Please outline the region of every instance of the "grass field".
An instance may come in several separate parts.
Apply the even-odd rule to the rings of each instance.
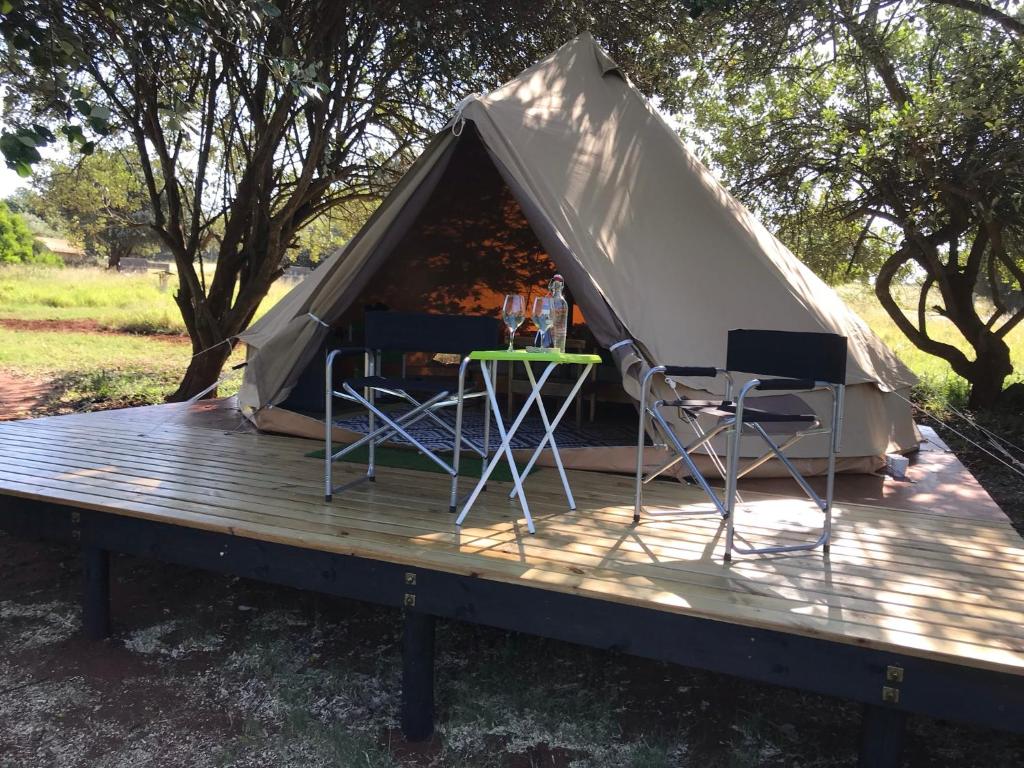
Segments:
[[[70,402],[107,400],[126,403],[157,402],[173,388],[190,355],[180,315],[173,299],[177,279],[172,275],[162,289],[157,274],[119,274],[100,269],[58,269],[39,267],[5,267],[0,270],[0,365],[11,371],[31,377],[60,377],[73,395]],[[838,292],[921,379],[918,395],[929,405],[941,408],[946,402],[963,403],[967,386],[944,361],[921,352],[904,337],[878,303],[869,287],[862,285],[844,285]],[[1024,379],[1024,324],[1009,336],[1016,372],[1012,380]],[[946,319],[934,316],[930,330],[935,338],[965,347]],[[292,287],[292,283],[277,283],[257,313],[262,314]],[[913,292],[908,289],[905,304],[912,307]],[[3,320],[23,321],[20,326],[4,325]]]
[[[54,379],[57,400],[69,411],[100,404],[135,405],[159,402],[175,388],[192,352],[174,297],[178,279],[172,275],[162,289],[158,274],[120,274],[97,268],[67,269],[11,266],[0,268],[0,367],[21,376]],[[292,287],[293,283],[277,282],[256,315],[261,315]],[[229,395],[238,387],[240,373],[226,380],[221,392]],[[16,319],[17,324],[3,324]]]
[[[946,403],[962,404],[967,394],[967,382],[954,373],[946,362],[922,351],[913,345],[897,327],[879,303],[870,287],[859,284],[849,284],[838,289],[839,294],[919,378],[918,396],[931,406],[941,408]],[[1024,380],[1024,325],[1019,325],[1007,336],[1015,371],[1006,384]],[[950,322],[933,312],[929,317],[929,333],[934,338],[966,350],[967,346]],[[916,298],[913,289],[908,288],[899,302],[909,316],[916,317]]]
[[[143,334],[183,334],[185,329],[173,297],[177,287],[177,276],[170,275],[163,290],[157,273],[117,273],[98,268],[58,269],[39,267],[5,266],[0,271],[0,318],[14,318],[32,320],[92,321],[107,329]],[[277,282],[256,315],[261,315],[292,287],[293,283]]]

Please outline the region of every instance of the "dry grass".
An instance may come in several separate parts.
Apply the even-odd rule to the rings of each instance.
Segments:
[[[953,372],[947,362],[924,352],[914,346],[898,328],[879,303],[870,287],[862,284],[848,284],[837,289],[840,295],[920,379],[917,395],[928,405],[941,410],[946,403],[960,405],[965,401],[968,391],[967,382]],[[933,311],[928,318],[930,335],[937,340],[953,345],[969,354],[969,346],[953,325]],[[1006,384],[1024,380],[1024,324],[1017,326],[1007,338],[1016,372]],[[909,286],[899,297],[899,303],[909,318],[916,320],[916,292]],[[983,306],[982,310],[986,315],[992,308]]]

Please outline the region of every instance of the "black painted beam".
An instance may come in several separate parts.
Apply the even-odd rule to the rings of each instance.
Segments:
[[[906,721],[906,713],[900,710],[872,705],[865,705],[863,709],[861,747],[858,766],[862,768],[899,768]]]
[[[434,660],[435,616],[406,608],[403,619],[402,660],[403,664],[402,687],[402,731],[409,742],[428,741],[433,734],[434,722]]]
[[[110,585],[109,552],[98,547],[86,545],[82,550],[83,566],[83,621],[86,637],[95,640],[104,639],[110,635]]]
[[[516,584],[510,584],[354,556],[317,551],[181,526],[0,495],[0,526],[18,535],[79,541],[84,545],[394,607],[407,606],[410,578],[415,585],[415,612],[450,618],[636,655],[878,706],[1024,733],[1024,677],[818,638],[756,628]],[[901,678],[899,705],[882,705],[889,670],[897,670]]]

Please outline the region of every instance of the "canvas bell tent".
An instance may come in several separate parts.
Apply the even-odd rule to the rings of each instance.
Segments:
[[[239,398],[243,411],[261,429],[315,435],[314,422],[289,406],[302,379],[313,381],[325,347],[354,337],[365,308],[381,306],[402,311],[498,315],[504,293],[537,294],[556,270],[564,275],[576,308],[573,321],[603,350],[615,349],[624,391],[635,396],[637,377],[648,364],[723,365],[728,330],[738,328],[834,332],[849,338],[847,392],[840,467],[849,470],[873,469],[886,452],[916,448],[917,436],[905,396],[915,378],[855,314],[713,178],[589,34],[583,34],[490,94],[468,97],[356,237],[329,258],[243,335],[250,356]],[[575,464],[592,468],[630,469],[628,445],[617,453],[597,452]],[[825,445],[808,438],[793,455],[810,460],[825,455]],[[828,413],[827,397],[800,395],[819,415]],[[707,386],[694,379],[678,386]]]

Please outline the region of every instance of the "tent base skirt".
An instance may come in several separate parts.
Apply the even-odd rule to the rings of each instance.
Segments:
[[[636,450],[634,445],[614,446],[560,447],[560,454],[566,469],[586,470],[626,474],[634,474],[636,466]],[[253,420],[258,429],[265,432],[322,440],[324,436],[324,421],[286,409],[271,407],[258,411]],[[874,474],[885,466],[885,456],[842,456],[837,458],[837,472],[849,474]],[[793,463],[804,476],[825,475],[828,460],[823,458],[797,458]],[[762,465],[747,477],[754,478],[768,478],[789,477],[787,471],[775,459]],[[649,447],[645,449],[645,467],[649,470],[655,469],[667,460],[669,454],[661,448]],[[361,434],[336,426],[332,431],[332,440],[341,443],[355,442]],[[697,466],[709,477],[715,477],[715,469],[709,459],[695,455]],[[532,454],[532,448],[514,451],[518,460],[527,461]],[[544,453],[536,463],[540,466],[553,466],[550,453]]]

